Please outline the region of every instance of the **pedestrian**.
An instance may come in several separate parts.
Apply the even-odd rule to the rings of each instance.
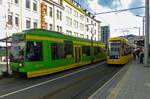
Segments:
[[[140,54],[140,50],[139,47],[136,51],[136,54],[139,60]]]
[[[134,49],[133,52],[133,59],[136,60],[136,49]]]
[[[140,60],[140,64],[143,64],[144,53],[143,50],[141,50],[139,56]]]

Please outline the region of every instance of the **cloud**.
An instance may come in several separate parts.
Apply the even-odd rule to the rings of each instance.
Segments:
[[[106,7],[111,9],[115,9],[120,6],[122,6],[120,4],[120,0],[98,0],[98,4],[104,7]]]
[[[90,6],[89,2],[93,0],[76,0],[76,2],[77,2],[83,7],[81,8],[88,9],[88,11],[93,12],[92,8],[90,8],[89,4]]]
[[[129,3],[129,8],[138,7],[144,6],[144,1],[146,0],[132,0],[130,4]],[[144,15],[144,9],[139,9],[135,10],[130,10],[131,13],[135,15]]]

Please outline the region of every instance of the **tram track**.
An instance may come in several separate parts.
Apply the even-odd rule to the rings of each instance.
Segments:
[[[101,78],[99,75],[103,76],[105,79],[105,74],[107,77],[107,73],[112,74],[111,71],[114,71],[118,68],[116,67],[105,66],[107,65],[103,63],[101,66],[96,66],[94,67],[90,66],[74,69],[59,73],[41,77],[29,79],[21,78],[22,79],[18,78],[2,79],[0,81],[0,98],[9,99],[9,97],[11,97],[10,99],[13,99],[13,97],[18,97],[16,98],[22,97],[22,99],[51,99],[51,98],[53,99],[61,97],[61,99],[63,94],[66,98],[70,93],[70,98],[75,99],[77,99],[82,95],[86,97],[85,93],[83,93],[86,89],[86,93],[92,93],[87,91],[90,85],[97,86],[99,86],[99,82],[100,82],[104,79],[98,79],[96,78]],[[42,85],[38,86],[32,87],[31,86],[33,86],[43,82],[48,81],[48,80],[51,81]],[[69,75],[65,77],[61,77],[68,74],[69,74],[72,73],[72,75]],[[106,67],[109,72],[105,73],[104,72],[106,69]],[[27,90],[23,90],[21,89],[26,89],[24,88],[28,88]],[[96,85],[92,83],[93,82],[97,83]],[[65,94],[64,90],[67,90],[66,93]],[[47,92],[42,92],[42,90],[46,91]],[[67,96],[68,91],[70,91],[70,92]],[[88,85],[83,87],[82,87],[83,85]],[[81,70],[81,72],[77,72],[80,70]],[[56,79],[56,78],[60,77],[59,79]],[[74,75],[73,72],[76,72]],[[57,80],[52,80],[53,79],[55,79]],[[15,92],[12,94],[10,93]],[[113,69],[113,70],[111,69],[112,67]],[[86,69],[89,68],[91,69]],[[21,90],[23,91],[18,91]],[[69,90],[74,90],[72,91]],[[95,89],[94,87],[93,89]],[[119,68],[118,69],[119,71]],[[96,71],[97,70],[99,71]],[[95,71],[97,72],[94,72]],[[52,89],[49,89],[50,88]]]

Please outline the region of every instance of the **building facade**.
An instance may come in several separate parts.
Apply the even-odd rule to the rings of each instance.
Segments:
[[[3,37],[10,36],[13,34],[11,33],[20,32],[23,30],[35,28],[40,28],[49,30],[58,31],[64,34],[83,38],[96,40],[100,40],[100,21],[96,20],[94,16],[86,10],[81,7],[81,5],[73,0],[0,0],[0,8],[5,10],[0,14],[0,23],[2,27],[0,29],[0,33],[3,34]]]
[[[108,38],[110,38],[110,30],[109,26],[101,26],[101,41],[105,43],[107,43]]]
[[[0,8],[3,9],[2,13],[0,15],[0,23],[2,27],[0,28],[0,32],[2,36],[1,37],[11,36],[12,34],[13,33],[32,28],[40,28],[39,21],[40,9],[38,8],[40,3],[39,0],[0,0]]]

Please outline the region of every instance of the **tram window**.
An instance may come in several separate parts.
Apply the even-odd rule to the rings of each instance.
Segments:
[[[60,59],[64,58],[64,54],[63,51],[64,53],[63,48],[64,48],[62,43],[52,43],[51,46],[51,50],[52,60]]]
[[[94,55],[97,55],[100,51],[99,47],[94,47]]]
[[[120,43],[110,43],[109,46],[110,51],[109,49],[109,55],[112,56],[116,55],[115,56],[121,55],[120,54]]]
[[[90,56],[90,46],[82,46],[82,54],[86,56]]]
[[[43,55],[42,50],[42,42],[34,41],[29,41],[27,42],[26,53],[26,57],[27,61],[42,61],[43,60],[43,56],[42,53]]]
[[[67,59],[68,56],[71,57],[73,56],[73,45],[71,41],[65,41],[64,44],[64,55]]]

